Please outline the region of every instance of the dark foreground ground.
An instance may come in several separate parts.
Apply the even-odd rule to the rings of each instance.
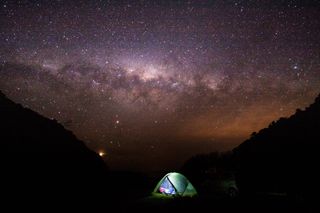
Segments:
[[[15,185],[10,185],[5,191],[1,190],[0,212],[101,212],[161,212],[165,213],[170,212],[209,212],[222,213],[226,212],[269,213],[277,212],[281,213],[288,212],[319,212],[318,202],[313,202],[292,198],[282,194],[263,194],[246,196],[240,195],[234,198],[218,195],[213,192],[209,192],[203,193],[203,189],[198,188],[199,196],[192,198],[174,198],[150,195],[157,183],[159,178],[147,178],[146,176],[132,173],[112,173],[106,180],[106,185],[100,188],[89,188],[83,187],[84,182],[78,182],[72,179],[72,189],[68,184],[58,185],[56,180],[51,178],[49,182],[29,181],[28,185],[20,184],[21,180],[18,176]],[[88,181],[92,184],[93,178],[88,177]],[[95,187],[100,186],[89,184]]]
[[[248,212],[252,213],[267,212],[320,212],[317,205],[313,201],[312,203],[304,200],[289,197],[284,194],[264,194],[244,196],[241,194],[234,198],[230,198],[221,194],[217,194],[213,191],[204,193],[205,189],[198,188],[199,196],[192,198],[175,198],[150,195],[158,181],[158,177],[147,178],[142,175],[141,176],[127,173],[129,174],[118,174],[113,176],[114,188],[110,190],[113,191],[112,196],[107,199],[104,205],[106,210],[112,210],[112,212],[218,212]]]
[[[232,199],[215,197],[209,197],[185,198],[165,199],[149,196],[141,199],[128,201],[118,201],[112,208],[117,211],[122,212],[218,212],[253,212],[271,212],[319,212],[315,206],[309,206],[304,203],[290,201],[287,197],[268,196],[246,197],[240,196]]]
[[[217,198],[205,198],[201,197],[190,199],[159,200],[156,198],[151,198],[149,197],[142,200],[133,202],[120,208],[122,212],[127,212],[131,211],[138,212],[317,212],[316,210],[301,204],[288,201],[286,198],[272,197],[261,197],[243,198],[239,197],[235,199]]]

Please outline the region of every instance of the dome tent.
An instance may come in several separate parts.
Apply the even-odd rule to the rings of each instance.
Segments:
[[[153,192],[155,194],[161,194],[169,196],[173,196],[192,197],[198,194],[194,187],[185,176],[179,173],[173,172],[165,175],[159,182],[155,188]]]

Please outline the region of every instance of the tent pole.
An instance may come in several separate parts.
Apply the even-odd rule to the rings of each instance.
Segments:
[[[172,186],[173,186],[178,195],[180,196],[179,192],[178,191],[174,185],[169,178],[169,176],[167,176],[167,178]]]

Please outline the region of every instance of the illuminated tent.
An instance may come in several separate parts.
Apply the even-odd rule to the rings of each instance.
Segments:
[[[185,196],[191,197],[197,195],[197,191],[194,187],[185,176],[179,173],[172,172],[165,175],[159,182],[155,188],[153,192],[155,194],[161,194],[169,196],[178,196],[187,197]]]

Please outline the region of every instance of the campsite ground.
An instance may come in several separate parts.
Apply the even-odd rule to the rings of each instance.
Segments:
[[[248,212],[246,213],[261,212],[314,212],[312,208],[305,204],[296,200],[289,199],[287,196],[279,194],[264,194],[248,196],[245,197],[241,195],[235,198],[229,198],[225,196],[217,195],[213,192],[212,193],[202,194],[199,188],[199,196],[192,198],[175,198],[150,195],[157,183],[162,177],[148,177],[141,174],[131,173],[113,173],[113,185],[114,187],[111,200],[114,208],[119,212],[218,212]]]
[[[307,207],[299,203],[295,203],[290,201],[285,197],[281,197],[265,196],[246,198],[240,197],[233,199],[213,197],[203,197],[199,196],[198,198],[183,198],[169,199],[159,198],[150,196],[143,198],[137,200],[127,201],[127,203],[120,205],[118,209],[123,212],[192,212],[248,212],[264,212],[310,212],[314,212],[311,208],[307,208]]]

